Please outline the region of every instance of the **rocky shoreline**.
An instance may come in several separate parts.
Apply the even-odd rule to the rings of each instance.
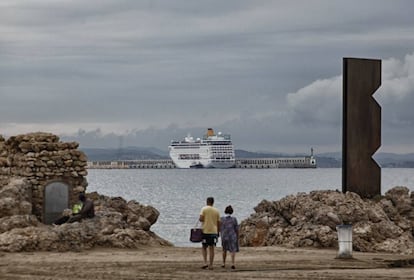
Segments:
[[[412,254],[414,250],[413,228],[414,222],[414,195],[405,187],[394,187],[383,196],[373,200],[363,200],[357,194],[349,192],[345,194],[338,191],[316,191],[287,196],[278,201],[268,201],[264,200],[255,207],[255,213],[240,223],[240,245],[248,247],[275,246],[314,248],[338,248],[336,226],[342,224],[353,224],[353,250],[364,252],[380,252],[406,254]],[[43,224],[31,212],[29,195],[31,186],[23,179],[13,179],[5,186],[0,186],[0,251],[14,252],[27,251],[78,251],[97,247],[118,248],[137,248],[144,245],[155,246],[174,246],[169,242],[161,238],[151,231],[151,226],[155,224],[160,214],[158,210],[151,206],[141,204],[135,201],[127,201],[120,197],[108,197],[94,192],[86,195],[95,202],[96,217],[78,222],[56,226]]]
[[[96,217],[89,219],[85,219],[80,222],[68,223],[57,226],[42,224],[31,212],[30,202],[27,193],[31,186],[23,179],[11,180],[8,185],[0,187],[0,251],[12,252],[29,251],[77,251],[99,247],[124,248],[137,248],[142,245],[157,246],[172,246],[172,244],[153,233],[149,228],[158,220],[159,212],[154,207],[141,204],[135,201],[127,201],[119,197],[110,197],[93,193],[86,194],[94,201]],[[21,204],[25,207],[15,207]]]
[[[383,196],[372,200],[361,199],[359,195],[350,192],[344,193],[337,191],[313,191],[308,194],[302,193],[285,197],[278,201],[268,201],[264,200],[255,207],[255,213],[241,223],[240,246],[267,246],[280,245],[292,247],[337,248],[338,244],[336,226],[342,224],[351,224],[353,229],[353,250],[364,252],[383,252],[407,254],[413,254],[414,250],[414,193],[405,187],[394,187]]]

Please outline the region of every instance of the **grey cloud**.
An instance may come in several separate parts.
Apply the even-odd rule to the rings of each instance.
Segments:
[[[384,58],[384,69],[392,69],[384,73],[383,87],[391,94],[384,97],[384,108],[395,108],[390,112],[384,109],[384,125],[394,128],[393,132],[407,139],[397,127],[404,129],[413,119],[410,107],[412,92],[411,78],[407,75],[411,55],[414,42],[412,10],[414,3],[410,1],[157,1],[96,1],[2,1],[0,9],[0,96],[0,132],[7,134],[24,131],[29,127],[38,130],[52,130],[66,135],[75,134],[75,138],[96,145],[117,145],[117,138],[122,134],[126,143],[145,146],[153,144],[164,148],[171,138],[181,137],[190,132],[203,132],[208,125],[233,134],[240,147],[256,149],[284,150],[293,145],[293,149],[307,149],[308,145],[338,146],[340,141],[340,76],[343,56]],[[76,134],[78,128],[85,129],[84,133]]]
[[[294,122],[300,122],[308,124],[313,123],[317,123],[321,125],[329,125],[338,126],[340,123],[340,116],[341,108],[342,76],[337,76],[330,79],[318,80],[294,93],[289,93],[287,96],[287,102],[291,111],[292,121]]]

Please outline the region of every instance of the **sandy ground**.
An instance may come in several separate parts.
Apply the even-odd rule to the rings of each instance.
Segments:
[[[290,249],[275,247],[241,248],[241,252],[236,255],[236,269],[221,268],[221,248],[216,248],[216,256],[213,270],[205,270],[201,269],[202,264],[201,249],[196,248],[169,247],[165,248],[144,247],[134,250],[110,249],[102,248],[79,252],[68,252],[0,253],[0,279],[68,279],[72,280],[89,279],[252,279],[414,279],[414,256],[395,255],[391,254],[353,253],[353,260],[336,259],[337,251],[333,250],[305,249]]]

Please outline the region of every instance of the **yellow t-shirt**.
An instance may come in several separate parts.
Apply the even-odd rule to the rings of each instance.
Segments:
[[[74,204],[72,209],[72,213],[75,214],[79,213],[82,208],[82,203],[76,203],[78,204]]]
[[[218,230],[217,225],[220,220],[220,215],[219,211],[215,208],[207,205],[201,209],[200,215],[204,217],[204,220],[202,225],[202,229],[204,234],[218,234]]]

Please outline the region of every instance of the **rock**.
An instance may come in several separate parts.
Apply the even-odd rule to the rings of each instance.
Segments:
[[[150,224],[151,225],[155,224],[158,218],[159,214],[160,214],[158,210],[151,206],[143,205],[140,204],[134,201],[131,201],[127,203],[128,211],[136,215],[138,213],[142,213],[142,215]]]
[[[409,189],[405,187],[395,187],[385,193],[385,197],[392,202],[398,213],[402,214],[406,214],[413,210],[412,205],[412,201],[409,194]]]
[[[6,185],[0,185],[0,251],[16,252],[21,251],[78,251],[100,246],[123,248],[137,248],[142,245],[163,246],[173,246],[169,242],[159,237],[150,230],[152,225],[158,220],[159,212],[154,207],[141,204],[135,201],[127,201],[120,197],[109,197],[95,193],[87,193],[87,197],[94,201],[96,217],[89,219],[85,219],[80,222],[68,223],[57,226],[45,225],[40,222],[36,216],[32,214],[32,185],[25,178],[7,178]],[[85,189],[82,185],[75,187]]]
[[[336,226],[344,223],[353,224],[353,249],[358,251],[371,252],[380,251],[385,252],[411,254],[414,250],[413,228],[414,224],[413,194],[409,194],[408,188],[402,187],[396,187],[387,192],[384,197],[379,200],[363,200],[357,194],[349,192],[345,194],[335,191],[313,191],[309,194],[301,193],[290,195],[278,201],[268,201],[264,200],[255,207],[255,212],[240,224],[240,246],[262,246],[281,245],[291,247],[307,247],[338,248]]]
[[[0,233],[6,232],[11,230],[15,228],[23,228],[33,226],[37,226],[40,224],[36,217],[33,215],[16,215],[12,216],[9,216],[1,218],[0,219]]]

